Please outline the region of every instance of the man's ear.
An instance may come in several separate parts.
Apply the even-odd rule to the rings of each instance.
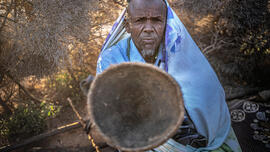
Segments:
[[[127,18],[125,18],[125,27],[127,31],[127,33],[128,33],[132,32],[130,30],[130,24]]]

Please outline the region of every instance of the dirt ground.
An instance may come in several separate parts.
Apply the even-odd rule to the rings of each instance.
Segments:
[[[82,127],[74,129],[46,138],[42,140],[29,145],[28,147],[25,147],[21,149],[16,150],[16,152],[23,152],[27,151],[32,152],[82,152],[88,152],[93,150],[93,148],[91,142]],[[74,112],[69,104],[65,104],[61,109],[57,117],[55,118],[49,119],[47,122],[48,127],[48,131],[62,127],[66,125],[71,124],[77,121],[78,121],[78,119]],[[87,114],[86,101],[82,101],[79,103],[75,104],[76,109],[80,109],[79,113],[83,118],[83,119],[87,120]],[[102,144],[103,142],[102,138],[98,135],[97,136],[96,132],[94,127],[91,132],[92,136],[93,137],[96,144]],[[115,151],[111,148],[107,147],[107,148],[102,149],[102,152],[108,152]]]

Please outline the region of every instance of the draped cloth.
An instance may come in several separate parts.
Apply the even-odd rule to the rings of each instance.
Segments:
[[[175,151],[210,151],[219,148],[225,141],[229,134],[234,132],[231,130],[230,115],[225,99],[225,93],[214,71],[211,66],[189,34],[185,27],[166,1],[167,9],[167,16],[165,38],[159,49],[158,57],[155,64],[167,72],[180,84],[183,95],[185,108],[197,131],[201,135],[207,138],[208,143],[206,147],[195,148],[188,145],[186,146],[180,144],[171,139],[163,145],[155,149],[155,151],[174,151],[171,149],[176,149]],[[102,48],[97,65],[97,75],[106,69],[112,64],[118,64],[124,62],[145,62],[131,39],[129,34],[127,34],[124,25],[124,21],[126,10],[124,10],[113,26]]]

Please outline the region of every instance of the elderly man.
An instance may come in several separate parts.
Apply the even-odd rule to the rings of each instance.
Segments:
[[[130,0],[127,10],[127,16],[125,16],[125,10],[114,25],[112,30],[106,40],[104,44],[97,63],[97,74],[101,73],[111,65],[126,62],[140,62],[153,64],[168,72],[180,84],[183,94],[186,113],[184,122],[180,130],[173,139],[169,140],[164,144],[152,151],[230,151],[241,151],[234,134],[231,128],[229,111],[225,101],[225,97],[223,89],[216,75],[210,65],[188,33],[184,26],[171,8],[166,0]]]

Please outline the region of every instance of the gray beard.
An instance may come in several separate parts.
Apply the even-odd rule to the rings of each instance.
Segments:
[[[142,50],[141,53],[143,57],[143,58],[150,57],[154,56],[155,52],[155,50]]]

